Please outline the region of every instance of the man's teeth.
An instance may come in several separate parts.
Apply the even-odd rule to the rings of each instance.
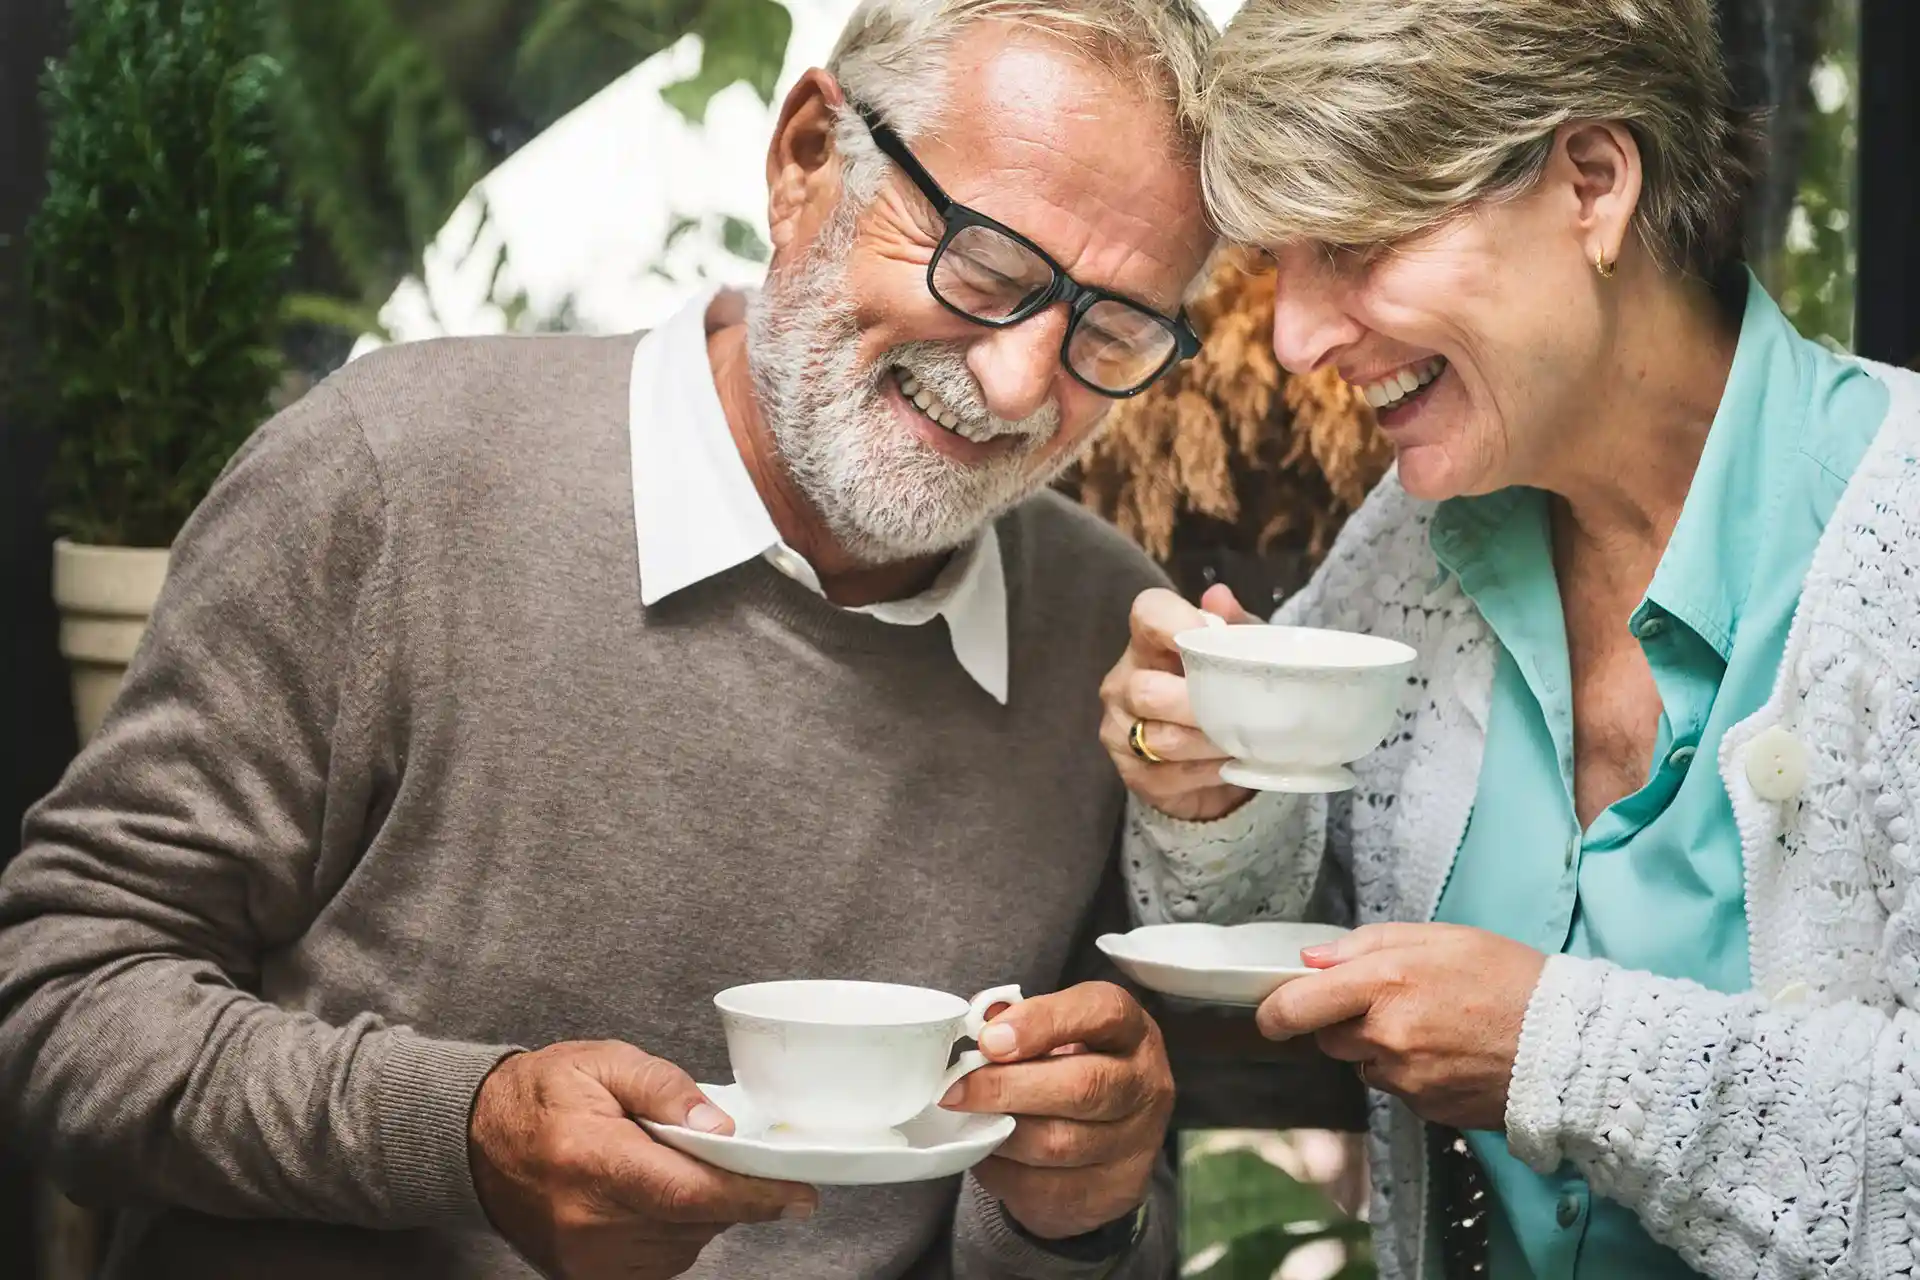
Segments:
[[[1393,407],[1436,379],[1447,365],[1444,357],[1435,357],[1423,363],[1406,367],[1378,381],[1361,386],[1359,390],[1375,410]]]
[[[918,407],[921,412],[948,430],[976,442],[983,442],[993,437],[991,431],[983,424],[971,423],[957,414],[906,370],[896,370],[898,384],[903,395]]]

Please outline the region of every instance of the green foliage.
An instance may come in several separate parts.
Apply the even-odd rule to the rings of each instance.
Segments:
[[[702,38],[702,67],[696,75],[662,89],[662,98],[693,123],[703,123],[707,106],[717,92],[743,80],[751,85],[764,102],[771,100],[791,30],[791,16],[777,0],[706,0],[691,29]]]
[[[731,215],[723,215],[721,219],[721,241],[724,248],[731,254],[744,260],[759,263],[768,262],[771,256],[771,249],[761,238],[751,224]]]
[[[1348,1261],[1336,1280],[1372,1280],[1374,1274],[1368,1225],[1346,1217],[1315,1187],[1301,1183],[1254,1152],[1246,1150],[1209,1151],[1190,1145],[1183,1156],[1180,1178],[1183,1207],[1182,1243],[1187,1265],[1182,1274],[1206,1280],[1269,1280],[1290,1254],[1311,1243],[1332,1239],[1343,1243]]]
[[[513,80],[517,98],[538,120],[551,121],[566,113],[649,56],[673,44],[687,28],[689,5],[683,0],[540,0],[536,14],[519,40]]]
[[[691,278],[688,263],[674,260],[676,246],[695,239],[718,243],[724,251],[744,261],[766,263],[771,259],[771,249],[753,226],[744,220],[729,214],[690,215],[675,211],[670,216],[669,228],[656,255],[643,269],[644,274],[675,284],[685,283],[689,278],[703,281],[709,278],[707,266],[696,258],[691,265]]]
[[[699,124],[713,95],[739,81],[749,82],[764,101],[771,99],[791,30],[791,18],[779,0],[543,0],[520,41],[514,80],[521,103],[542,121],[557,118],[641,61],[692,33],[702,38],[702,66],[695,75],[663,89],[663,97],[689,119]]]
[[[278,111],[293,181],[351,297],[300,296],[291,306],[292,318],[367,331],[365,323],[407,275],[418,273],[426,250],[469,191],[506,153],[505,144],[486,134],[496,128],[517,136],[544,128],[649,57],[693,33],[702,38],[702,64],[697,74],[662,91],[669,104],[698,123],[714,93],[742,79],[770,102],[791,31],[791,17],[777,0],[318,0],[272,0],[272,49],[289,69]],[[759,237],[722,228],[729,249],[751,258]]]
[[[50,70],[42,93],[50,126],[48,193],[29,230],[48,416],[60,435],[52,513],[57,528],[82,542],[166,547],[235,450],[264,416],[280,373],[276,328],[282,285],[294,246],[291,222],[280,208],[270,103],[278,68],[261,51],[259,0],[73,0],[73,43],[64,61]]]
[[[467,112],[453,92],[439,59],[397,17],[389,0],[270,0],[270,48],[287,70],[277,98],[278,121],[295,188],[363,308],[377,309],[405,275],[417,269],[422,253],[489,165]],[[325,314],[309,304],[308,314]]]
[[[1820,24],[1820,55],[1812,68],[1805,139],[1801,149],[1794,204],[1779,248],[1758,266],[1760,276],[1802,333],[1843,349],[1853,342],[1857,237],[1854,225],[1860,95],[1859,60],[1859,0],[1818,0],[1824,10]]]

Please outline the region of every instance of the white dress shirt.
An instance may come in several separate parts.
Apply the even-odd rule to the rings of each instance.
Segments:
[[[629,426],[642,601],[646,606],[758,556],[817,593],[823,593],[815,567],[782,540],[757,491],[725,419],[708,358],[708,311],[721,290],[705,290],[637,344],[631,368]],[[891,625],[921,625],[944,617],[957,662],[979,686],[1004,706],[1008,696],[1007,596],[998,539],[991,526],[953,555],[926,593],[857,609]]]

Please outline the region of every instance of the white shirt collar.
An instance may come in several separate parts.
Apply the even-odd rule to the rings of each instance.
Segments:
[[[718,289],[706,290],[637,344],[631,368],[629,428],[642,604],[648,605],[759,556],[817,593],[822,590],[814,567],[782,541],[737,450],[714,384],[707,353],[707,315]],[[916,597],[856,609],[894,625],[920,625],[945,618],[955,657],[970,677],[1001,704],[1008,702],[1007,598],[998,537],[990,526],[970,544],[956,552],[929,589]]]

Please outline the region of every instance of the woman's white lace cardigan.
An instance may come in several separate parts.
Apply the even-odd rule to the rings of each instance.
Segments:
[[[1725,736],[1718,762],[1743,839],[1753,992],[1735,996],[1593,960],[1551,956],[1527,1012],[1506,1115],[1511,1150],[1543,1172],[1569,1159],[1598,1193],[1634,1209],[1652,1235],[1709,1277],[1920,1277],[1920,375],[1869,365],[1893,392],[1890,414],[1836,509],[1811,566],[1772,699]],[[1490,630],[1428,549],[1430,510],[1389,479],[1350,522],[1325,567],[1275,620],[1373,632],[1405,640],[1422,655],[1396,727],[1384,747],[1359,765],[1360,787],[1333,799],[1262,796],[1223,822],[1194,827],[1135,809],[1126,854],[1135,905],[1147,919],[1233,921],[1318,913],[1360,922],[1431,919],[1461,840],[1478,780],[1496,649]],[[1375,1094],[1371,1130],[1379,1261],[1386,1280],[1419,1278],[1427,1245],[1425,1148],[1419,1121],[1399,1102]],[[1745,747],[1776,726],[1807,748],[1806,785],[1783,803],[1761,799],[1744,773]]]

